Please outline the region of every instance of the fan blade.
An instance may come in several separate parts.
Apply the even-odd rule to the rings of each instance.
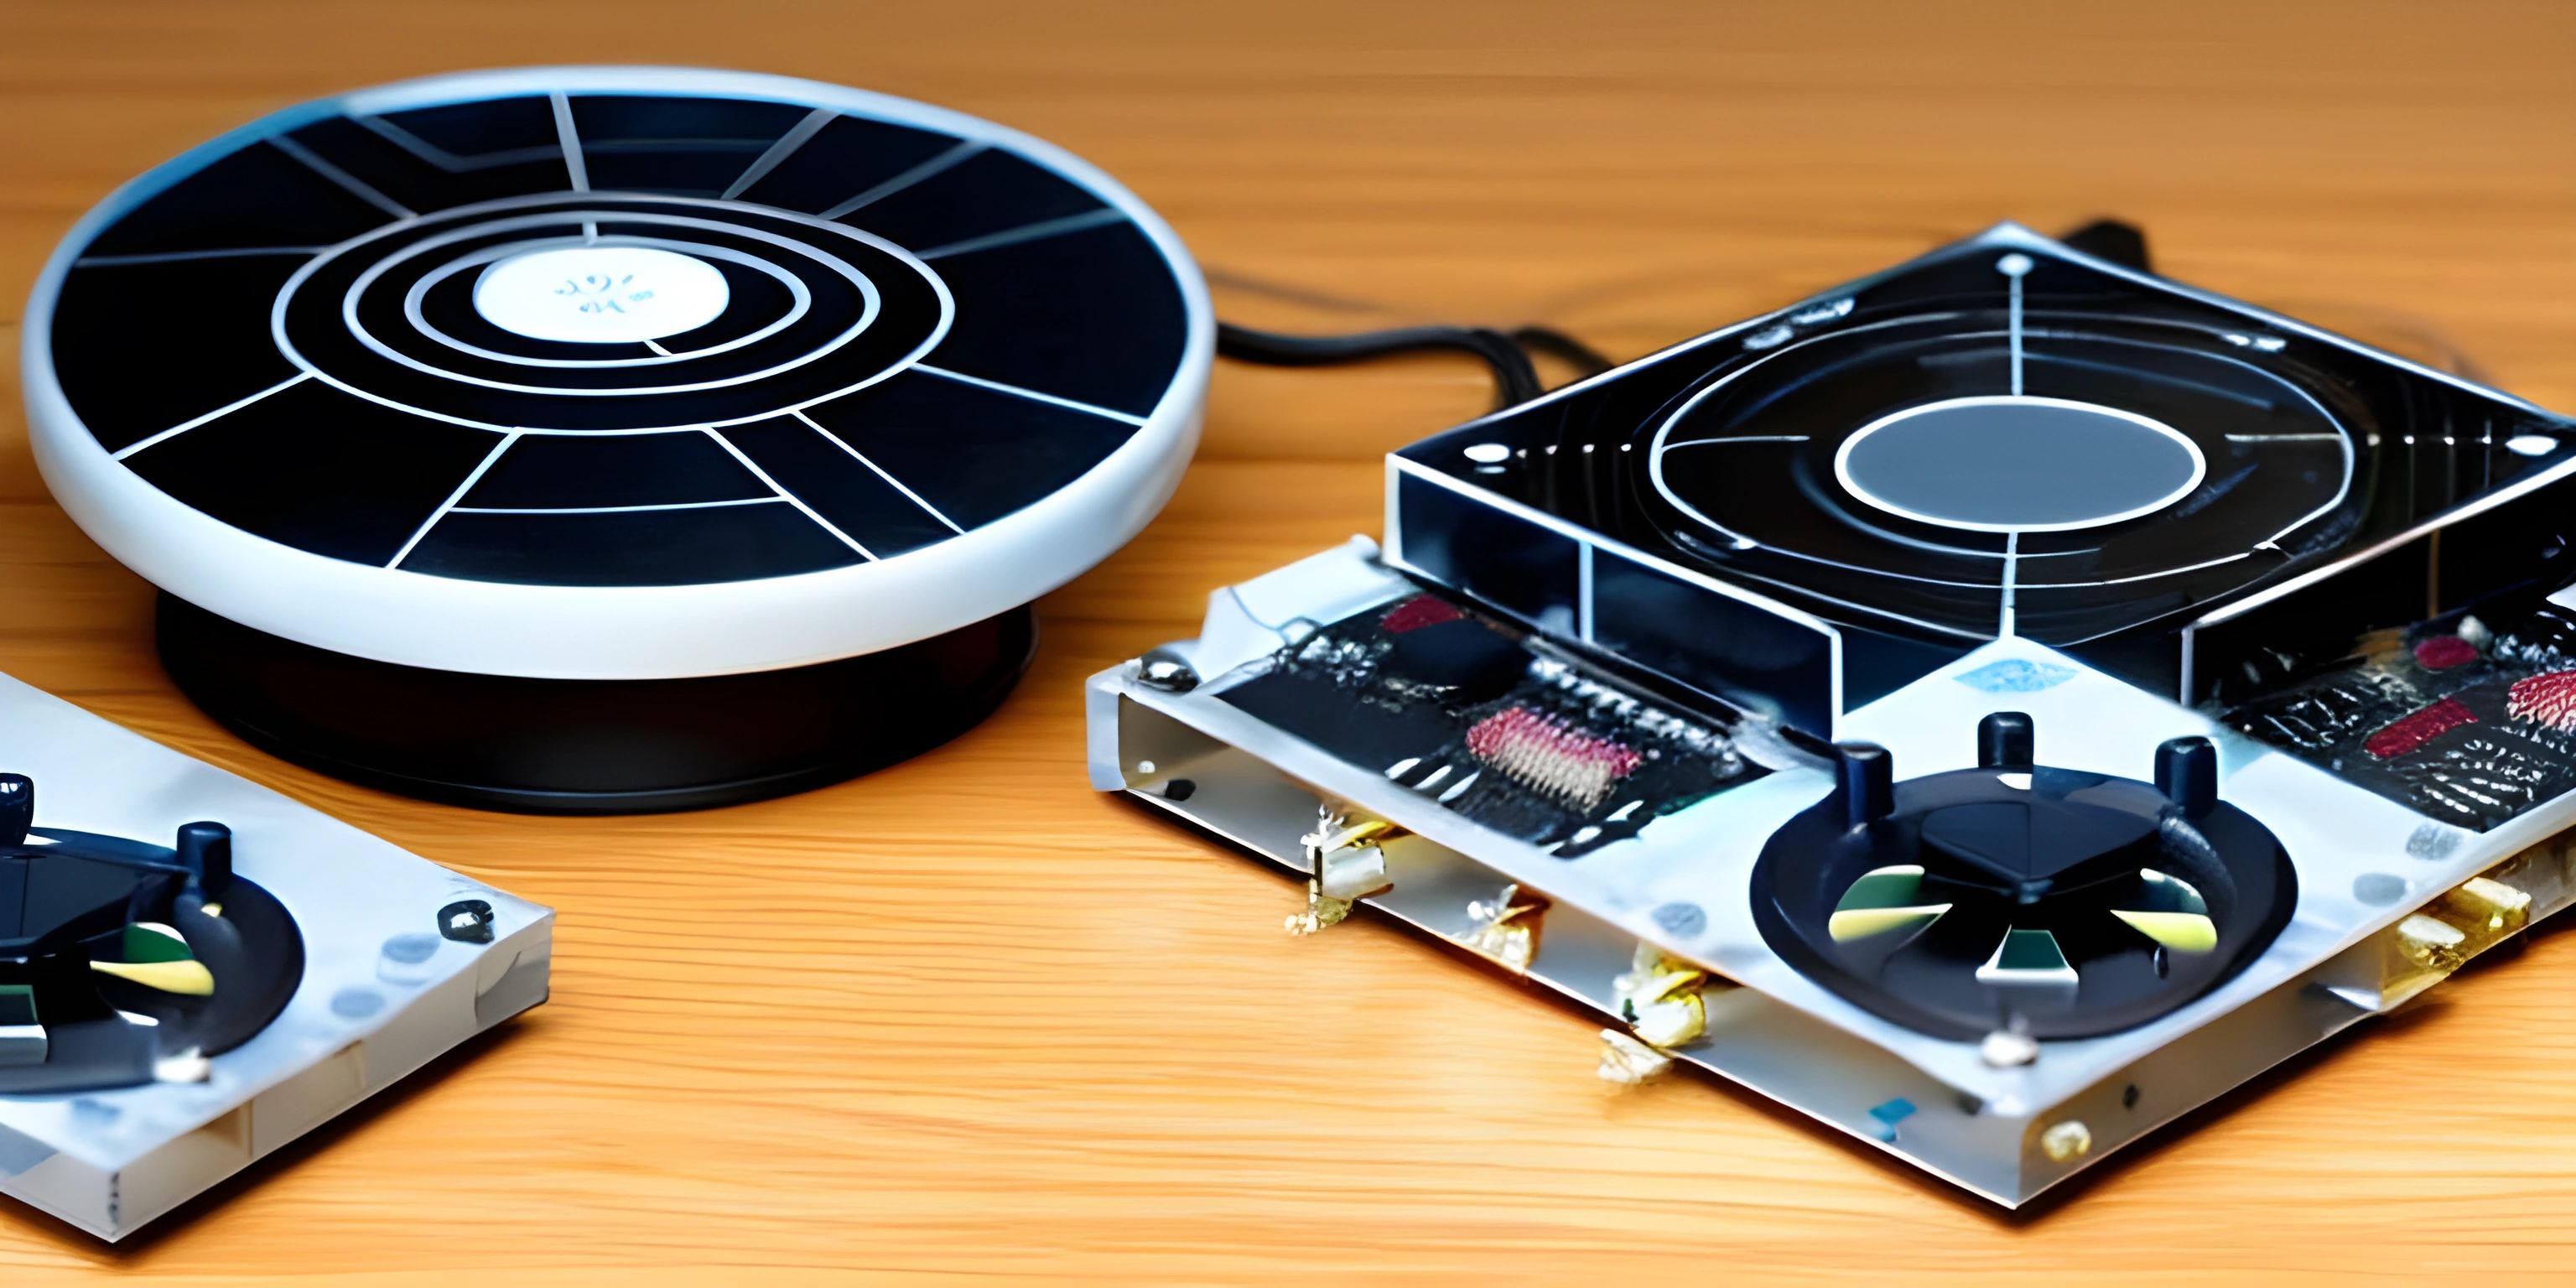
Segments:
[[[1848,942],[1899,930],[1918,931],[1951,910],[1951,903],[1919,903],[1924,869],[1918,865],[1895,865],[1871,870],[1855,880],[1839,901],[1827,924],[1830,937],[1838,942]]]
[[[1975,976],[1980,982],[1992,985],[2070,987],[2078,984],[2078,977],[2052,933],[2043,929],[2014,929],[2008,930],[1987,962],[1976,969]]]
[[[144,963],[190,960],[192,954],[184,937],[173,928],[157,922],[136,922],[124,927],[121,938],[121,958],[128,963]]]
[[[2198,953],[2211,951],[2217,946],[2217,932],[2214,922],[2204,914],[2181,912],[2132,911],[2114,909],[2111,914],[2163,947],[2175,952]]]
[[[1834,912],[1828,921],[1829,934],[1838,943],[1872,937],[1900,929],[1918,929],[1931,923],[1950,910],[1952,905],[1944,903],[1879,909],[1864,909]]]
[[[2206,914],[2207,905],[2197,888],[2184,879],[2150,868],[2141,868],[2138,873],[2145,885],[2147,899],[2156,909]]]
[[[164,992],[192,996],[211,996],[214,991],[214,978],[204,965],[193,960],[127,963],[123,962],[92,961],[89,967],[94,971],[124,979]]]
[[[2153,869],[2141,869],[2140,907],[2132,909],[2112,909],[2112,915],[2170,951],[2194,953],[2213,951],[2217,942],[2217,930],[2198,889],[2185,880]]]

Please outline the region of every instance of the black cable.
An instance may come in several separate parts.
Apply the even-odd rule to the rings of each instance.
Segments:
[[[1548,327],[1526,326],[1515,330],[1509,334],[1523,348],[1550,356],[1578,369],[1587,377],[1610,371],[1617,364],[1596,350],[1567,334]]]
[[[1544,389],[1528,350],[1543,352],[1593,374],[1612,366],[1606,358],[1570,337],[1546,328],[1526,327],[1509,334],[1485,328],[1422,326],[1342,335],[1314,336],[1268,332],[1220,321],[1218,325],[1218,354],[1235,360],[1275,366],[1315,366],[1364,361],[1403,353],[1441,350],[1470,352],[1491,367],[1497,387],[1497,408],[1508,407],[1537,397]]]
[[[1405,353],[1440,350],[1463,351],[1481,358],[1493,370],[1500,406],[1509,406],[1537,395],[1539,383],[1531,360],[1510,338],[1486,329],[1445,326],[1410,327],[1343,335],[1313,336],[1273,333],[1220,321],[1218,331],[1218,353],[1234,360],[1281,366],[1315,366],[1364,361]]]

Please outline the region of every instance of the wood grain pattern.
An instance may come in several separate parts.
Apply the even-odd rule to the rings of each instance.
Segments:
[[[41,1219],[0,1212],[0,1282],[119,1272],[189,1283],[771,1283],[843,1274],[1212,1282],[1351,1273],[1444,1280],[2162,1282],[2185,1270],[2294,1283],[2536,1276],[2566,1262],[2576,1208],[2576,937],[2551,936],[2170,1132],[2040,1212],[2004,1216],[1733,1092],[1690,1079],[1620,1095],[1593,1081],[1591,1026],[1374,922],[1293,943],[1277,933],[1288,884],[1083,787],[1078,682],[1090,670],[1192,629],[1206,591],[1376,526],[1378,453],[1480,409],[1479,373],[1429,358],[1330,374],[1221,369],[1205,449],[1176,502],[1136,545],[1048,600],[1044,657],[1002,714],[955,745],[868,780],[786,801],[695,816],[599,821],[520,819],[421,805],[339,785],[244,749],[179,700],[148,653],[146,587],[101,556],[45,498],[7,396],[0,442],[0,668],[562,912],[552,1004],[133,1244],[113,1251]],[[413,5],[0,2],[0,339],[52,241],[113,183],[263,110],[339,88],[460,67],[534,61],[699,62],[802,74],[934,100],[1035,131],[1094,159],[1164,211],[1218,278],[1220,306],[1249,322],[1322,328],[1419,319],[1553,323],[1635,354],[2009,216],[2048,229],[2111,211],[2146,223],[2168,272],[2368,328],[2434,329],[2544,406],[2576,407],[2576,16],[2564,3],[1536,5],[1321,1],[1269,6],[476,0]]]

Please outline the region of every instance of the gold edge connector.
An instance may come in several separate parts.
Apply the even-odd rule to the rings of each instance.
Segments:
[[[2532,891],[2482,873],[2443,893],[2403,918],[2387,934],[2392,954],[2383,970],[2380,1006],[2393,1006],[2440,982],[2471,959],[2529,926],[2536,905]],[[2489,870],[2528,877],[2519,857]]]

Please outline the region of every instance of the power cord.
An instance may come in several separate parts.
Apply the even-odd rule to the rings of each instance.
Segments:
[[[1530,355],[1533,350],[1567,363],[1589,375],[1608,370],[1613,365],[1606,357],[1571,337],[1547,327],[1522,327],[1508,333],[1483,327],[1421,326],[1339,335],[1296,335],[1264,331],[1219,321],[1216,351],[1226,358],[1263,365],[1302,367],[1360,362],[1405,353],[1429,351],[1463,351],[1479,357],[1491,368],[1496,385],[1498,409],[1529,401],[1545,391]]]
[[[1617,364],[1598,351],[1569,335],[1551,328],[1536,326],[1524,326],[1509,333],[1523,348],[1553,357],[1575,368],[1586,378],[1609,371]]]
[[[1504,332],[1484,327],[1423,326],[1338,335],[1298,335],[1270,332],[1219,321],[1217,353],[1233,360],[1273,366],[1321,366],[1364,361],[1404,353],[1440,350],[1468,352],[1484,360],[1494,373],[1498,410],[1530,400],[1544,391],[1530,356],[1534,352],[1554,358],[1591,377],[1615,366],[1602,354],[1561,331],[1531,325]],[[2145,271],[2151,271],[2145,238],[2135,226],[2108,219],[2094,221],[2063,236],[2069,246]],[[1269,286],[1268,294],[1307,295]],[[1235,285],[1260,287],[1266,284],[1237,280]]]

